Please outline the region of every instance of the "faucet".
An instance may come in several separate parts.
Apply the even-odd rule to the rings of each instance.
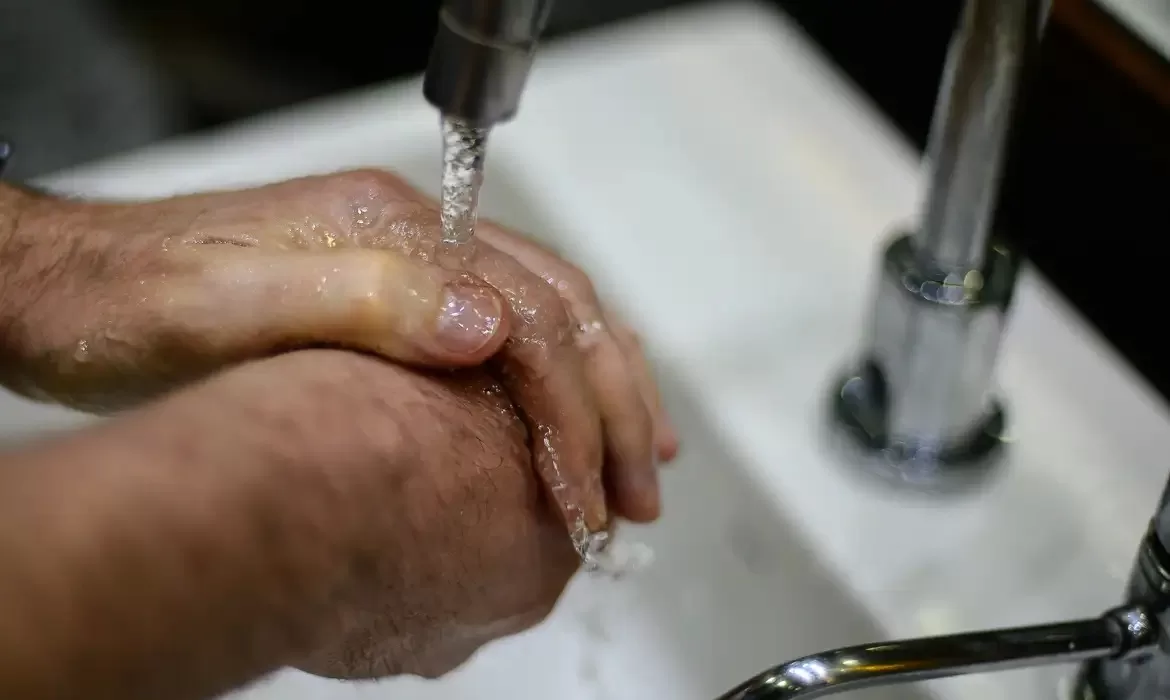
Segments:
[[[1069,700],[1170,700],[1170,548],[1170,480],[1140,546],[1125,593],[1125,604],[1092,619],[879,643],[839,649],[806,656],[770,668],[721,696],[716,700],[782,700],[817,697],[863,688],[1065,662],[1081,662]]]
[[[547,24],[553,0],[443,0],[439,15],[439,24],[424,77],[423,96],[445,116],[455,118],[472,127],[487,129],[512,118],[516,113],[532,62],[537,43]]]
[[[1155,625],[1153,614],[1140,603],[1110,610],[1098,618],[1044,625],[887,642],[844,648],[806,656],[768,669],[721,696],[717,700],[787,700],[791,698],[811,698],[866,688],[984,672],[1090,659],[1129,660],[1148,653],[1160,638],[1160,629]]]
[[[928,193],[918,227],[895,238],[885,250],[869,331],[860,362],[840,382],[833,401],[835,420],[879,474],[916,485],[939,485],[980,479],[995,463],[1005,422],[1003,407],[990,393],[994,366],[1018,269],[1018,258],[994,239],[992,226],[1001,169],[1021,86],[1032,63],[1048,4],[1045,0],[967,0],[949,52],[928,146]],[[813,654],[769,668],[721,696],[717,700],[783,700],[827,695],[854,689],[1062,662],[1081,662],[1072,700],[1170,700],[1170,481],[1141,544],[1121,606],[1092,619],[862,645]],[[515,115],[536,47],[548,18],[552,0],[445,0],[424,83],[424,95],[444,115],[485,130]]]
[[[1018,258],[994,239],[992,226],[1000,173],[1020,88],[1031,68],[1048,7],[1039,0],[966,0],[960,24],[952,40],[928,145],[928,191],[918,229],[898,236],[885,249],[871,321],[861,359],[839,384],[833,398],[833,418],[873,473],[903,484],[932,488],[978,483],[996,463],[1005,422],[1003,407],[991,392],[993,369],[1018,269]],[[1123,605],[1092,619],[879,643],[822,652],[777,665],[740,684],[717,700],[782,700],[817,697],[862,688],[1064,662],[1081,661],[1070,700],[1170,700],[1170,485],[1168,481],[1132,568]]]
[[[926,201],[916,230],[896,236],[886,249],[861,358],[838,384],[832,396],[834,422],[871,473],[915,486],[940,487],[977,481],[995,466],[1005,427],[1005,410],[991,392],[995,361],[1015,283],[1019,258],[992,237],[992,223],[1004,155],[1025,69],[1031,66],[1046,8],[1044,0],[966,0],[961,20],[951,44],[928,147],[929,176]],[[446,117],[482,132],[515,116],[538,42],[548,22],[553,0],[443,0],[423,87],[424,97]]]
[[[859,361],[836,386],[831,399],[833,424],[841,429],[859,462],[872,474],[903,484],[931,490],[978,483],[998,464],[1006,412],[991,390],[996,358],[1016,280],[1019,258],[993,236],[993,222],[1003,160],[1026,71],[1032,68],[1046,9],[1039,0],[967,0],[950,46],[927,146],[927,192],[917,228],[896,236],[884,251],[870,322]]]
[[[1002,405],[990,392],[996,357],[1015,283],[1019,259],[991,236],[1001,169],[1021,83],[1039,40],[1046,0],[966,0],[961,21],[952,41],[928,146],[929,179],[926,201],[917,230],[897,236],[886,249],[862,357],[837,386],[832,399],[834,421],[873,473],[918,486],[945,486],[979,480],[996,464],[1006,420]],[[424,96],[446,117],[456,118],[471,127],[487,129],[515,115],[538,41],[548,21],[553,0],[445,0],[424,81]]]

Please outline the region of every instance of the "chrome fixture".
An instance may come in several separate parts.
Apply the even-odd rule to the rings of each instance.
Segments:
[[[1070,700],[1170,700],[1170,549],[1170,480],[1140,546],[1125,594],[1125,604],[1095,619],[872,644],[819,653],[784,663],[761,673],[722,696],[717,700],[781,700],[816,697],[869,687],[1072,661],[1082,661]]]
[[[424,96],[444,116],[457,118],[473,127],[488,128],[512,118],[516,113],[531,66],[537,43],[547,24],[553,0],[444,0],[440,8],[439,25],[424,78]]]
[[[1048,4],[1035,0],[967,0],[950,52],[928,146],[929,192],[918,230],[896,238],[885,251],[867,344],[858,367],[843,380],[834,399],[835,418],[881,476],[920,486],[945,486],[981,477],[995,461],[1004,422],[1003,410],[991,394],[992,374],[1018,267],[1013,256],[993,242],[991,224],[1003,156],[1019,87],[1038,40]],[[1082,661],[1070,700],[1170,700],[1170,484],[1169,480],[1132,569],[1124,605],[1095,619],[872,644],[819,653],[774,666],[721,696],[718,700],[780,700],[819,696],[876,686],[1071,661]]]
[[[885,249],[869,327],[860,360],[837,386],[833,399],[833,420],[862,451],[864,464],[881,476],[921,486],[949,485],[982,476],[998,452],[1005,421],[1003,408],[992,394],[993,371],[1016,279],[1017,258],[995,242],[992,228],[1001,171],[1020,86],[1039,41],[1044,13],[1040,0],[967,0],[949,51],[929,138],[927,196],[916,231],[902,233]]]
[[[1108,612],[1100,618],[1046,625],[880,643],[840,649],[800,658],[769,669],[722,696],[717,700],[780,700],[817,697],[870,687],[1038,665],[1100,658],[1129,659],[1147,652],[1156,644],[1158,631],[1149,612],[1139,604]]]

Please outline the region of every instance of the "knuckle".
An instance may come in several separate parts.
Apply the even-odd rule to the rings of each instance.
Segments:
[[[579,268],[569,263],[563,263],[564,269],[559,275],[569,291],[579,298],[582,303],[596,303],[598,297],[595,285],[589,275]]]
[[[572,328],[572,321],[567,307],[553,287],[545,286],[533,286],[528,303],[540,311],[540,324],[544,331],[559,336],[568,333]]]
[[[342,193],[349,198],[373,198],[377,199],[398,198],[410,190],[410,186],[400,177],[388,171],[375,168],[361,168],[344,172],[335,176],[335,180]]]
[[[402,321],[399,305],[399,291],[404,283],[403,276],[406,271],[391,254],[387,254],[353,256],[354,263],[346,267],[345,286],[359,292],[348,296],[348,308],[358,328],[382,328],[397,321]]]

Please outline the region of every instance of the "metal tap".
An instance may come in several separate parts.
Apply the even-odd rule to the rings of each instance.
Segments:
[[[1094,619],[873,644],[828,651],[787,662],[766,670],[717,699],[722,700],[787,700],[791,698],[814,697],[870,687],[1073,661],[1082,662],[1070,700],[1170,700],[1170,548],[1170,480],[1140,546],[1125,594],[1125,604]]]
[[[953,483],[956,477],[983,475],[1001,445],[1005,411],[991,393],[994,367],[1018,268],[1017,258],[996,242],[992,228],[1002,166],[1020,88],[1037,46],[1045,14],[1042,0],[967,0],[949,51],[927,150],[927,196],[916,230],[898,235],[885,250],[869,328],[860,360],[836,387],[833,402],[835,420],[868,459],[862,460],[883,476],[927,486]]]
[[[1150,653],[1130,658],[1105,658],[1093,660],[1081,666],[1072,700],[1167,700],[1170,696],[1170,547],[1170,482],[1168,482],[1147,532],[1138,550],[1125,593],[1125,600],[1144,607],[1151,613],[1158,639],[1157,647]]]
[[[1107,612],[1099,618],[1045,625],[888,642],[839,649],[812,655],[784,663],[761,673],[722,696],[717,700],[787,700],[791,698],[810,698],[873,687],[999,670],[1091,659],[1130,659],[1148,652],[1156,643],[1157,631],[1151,614],[1139,604]]]
[[[537,43],[546,26],[553,0],[444,0],[440,12],[439,25],[424,78],[424,96],[443,116],[457,118],[471,127],[488,128],[512,118],[516,113],[532,62]]]

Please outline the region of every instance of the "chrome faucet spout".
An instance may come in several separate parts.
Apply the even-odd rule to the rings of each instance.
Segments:
[[[1037,0],[968,0],[964,4],[964,16],[953,38],[934,116],[927,157],[929,168],[928,191],[916,245],[924,265],[962,274],[985,267],[1001,171],[1024,71],[1033,66],[1042,24],[1042,3]]]
[[[1129,606],[1110,611],[1098,618],[1052,624],[887,642],[832,650],[786,662],[761,673],[722,696],[717,700],[782,700],[819,697],[864,688],[1015,668],[1103,658],[1116,658],[1143,652],[1156,644],[1156,629],[1148,612],[1142,606]]]

